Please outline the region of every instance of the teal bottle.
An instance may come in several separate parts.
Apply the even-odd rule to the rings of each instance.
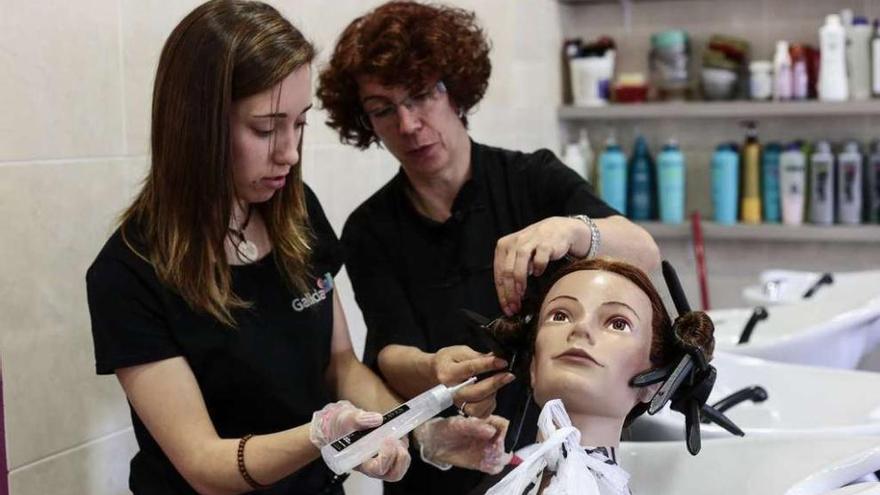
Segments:
[[[656,198],[655,193],[656,185],[654,164],[651,158],[647,143],[643,136],[639,135],[635,142],[633,154],[630,162],[628,174],[629,182],[629,191],[628,214],[630,219],[638,221],[652,220],[656,218]]]
[[[675,140],[670,140],[664,147],[657,159],[660,221],[664,223],[679,224],[684,222],[685,198],[685,160]]]
[[[779,177],[779,167],[782,148],[779,143],[767,143],[763,149],[762,164],[762,179],[761,183],[762,195],[763,218],[766,223],[779,223],[781,219]]]
[[[627,167],[625,155],[617,143],[615,138],[612,134],[606,141],[606,146],[599,159],[600,189],[602,199],[612,208],[616,210],[622,215],[627,215]]]

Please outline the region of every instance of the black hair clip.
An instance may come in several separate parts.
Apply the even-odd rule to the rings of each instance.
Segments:
[[[688,329],[682,327],[682,316],[691,311],[690,307],[675,271],[671,264],[664,260],[662,266],[664,278],[679,316],[675,320],[671,329],[675,344],[684,353],[679,361],[674,365],[641,373],[631,380],[630,384],[635,387],[642,387],[664,382],[651,400],[648,413],[652,415],[658,412],[666,403],[671,401],[671,408],[685,415],[686,442],[688,450],[692,455],[697,455],[701,448],[700,426],[701,414],[734,435],[744,436],[744,432],[722,413],[706,403],[716,380],[716,370],[708,361],[700,348],[687,342],[682,336],[681,332]]]

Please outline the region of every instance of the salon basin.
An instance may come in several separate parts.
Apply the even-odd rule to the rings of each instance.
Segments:
[[[880,495],[880,482],[868,482],[866,483],[861,483],[852,485],[826,492],[822,495]]]
[[[880,437],[857,437],[837,438],[788,435],[776,437],[709,439],[703,441],[701,452],[696,456],[690,456],[683,442],[623,442],[620,447],[619,459],[621,466],[631,474],[630,487],[633,494],[772,495],[819,495],[846,484],[880,468]],[[828,473],[841,473],[840,467],[859,454],[867,457],[858,467],[863,471],[843,480]],[[813,479],[812,484],[803,484],[806,479]],[[794,487],[802,491],[791,492]]]
[[[805,299],[805,294],[812,289],[814,293],[808,298],[818,297],[820,293],[827,292],[832,293],[853,290],[862,290],[867,293],[878,292],[878,281],[880,281],[880,270],[850,272],[828,273],[773,269],[764,271],[759,275],[760,283],[744,287],[742,295],[747,304],[764,306],[796,303]],[[817,284],[821,279],[822,283]]]
[[[757,310],[753,308],[708,311],[715,325],[716,348],[728,352],[747,355],[775,361],[850,369],[855,368],[862,356],[872,351],[880,342],[880,283],[871,289],[858,285],[836,287],[826,291],[820,290],[812,298],[788,305],[766,307],[766,318],[756,323],[747,342],[739,344],[747,323]]]
[[[717,369],[717,380],[707,403],[713,404],[746,387],[759,386],[766,391],[767,399],[759,402],[745,400],[725,411],[726,415],[750,437],[785,434],[823,434],[840,437],[851,435],[880,435],[880,373],[825,368],[772,362],[754,358],[718,352],[712,362]],[[684,440],[684,416],[666,406],[653,416],[643,415],[629,429],[627,439],[642,441]],[[726,438],[732,435],[715,424],[701,424],[702,438]]]

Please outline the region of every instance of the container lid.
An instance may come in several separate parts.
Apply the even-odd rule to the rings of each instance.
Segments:
[[[869,22],[866,16],[856,16],[853,20],[853,25],[869,25]]]
[[[825,25],[836,26],[841,26],[841,21],[840,17],[836,14],[828,14],[826,17]]]
[[[768,73],[772,71],[772,64],[770,61],[762,60],[758,60],[750,63],[749,66],[751,72],[766,72]]]
[[[800,141],[795,141],[788,143],[785,147],[785,151],[801,151],[802,149],[803,143]]]
[[[824,140],[821,140],[816,143],[815,147],[815,151],[818,153],[828,153],[831,151],[831,147],[829,142]]]
[[[858,142],[852,141],[847,141],[844,147],[844,152],[851,153],[859,153],[859,150],[860,151]]]
[[[670,30],[653,34],[651,37],[652,46],[659,48],[668,48],[685,45],[687,42],[687,33],[682,30]]]

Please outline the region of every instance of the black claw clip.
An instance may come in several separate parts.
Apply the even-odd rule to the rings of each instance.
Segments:
[[[706,403],[714,385],[717,370],[711,366],[700,348],[688,342],[689,329],[682,322],[682,316],[690,312],[690,307],[675,271],[671,264],[664,260],[662,264],[663,275],[678,315],[671,328],[676,347],[680,350],[681,356],[676,364],[662,368],[649,370],[634,377],[630,382],[633,387],[642,387],[663,382],[651,400],[648,410],[648,414],[655,414],[669,401],[673,410],[680,412],[685,416],[686,441],[688,450],[692,455],[697,455],[701,448],[700,425],[702,414],[734,435],[743,436],[743,432],[721,412]]]

